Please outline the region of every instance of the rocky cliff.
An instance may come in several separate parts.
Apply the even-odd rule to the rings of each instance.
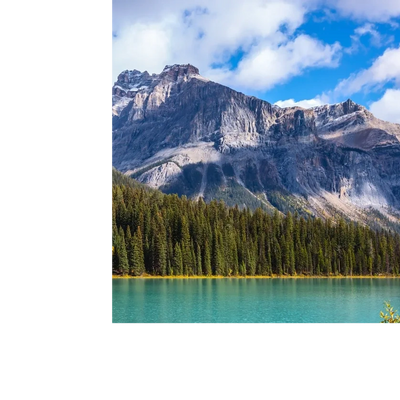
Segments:
[[[202,77],[197,68],[189,64],[168,66],[158,75],[135,70],[121,72],[113,88],[113,165],[118,169],[153,187],[195,198],[201,196],[208,200],[219,198],[232,205],[255,207],[260,206],[272,210],[277,207],[281,212],[294,211],[326,217],[340,215],[370,224],[390,226],[400,221],[397,213],[400,209],[400,125],[378,120],[365,108],[349,100],[342,103],[306,109],[298,107],[280,108],[265,101],[240,93]]]

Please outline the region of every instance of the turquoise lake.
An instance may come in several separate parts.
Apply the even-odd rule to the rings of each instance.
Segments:
[[[390,301],[393,307],[400,311],[400,279],[371,279],[367,278],[321,279],[258,279],[246,278],[242,279],[229,278],[225,279],[113,279],[112,284],[113,297],[112,312],[113,323],[376,323],[380,322],[380,311],[384,311],[384,301]]]

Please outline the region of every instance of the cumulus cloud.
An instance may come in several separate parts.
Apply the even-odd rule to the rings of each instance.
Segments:
[[[319,41],[307,35],[300,35],[293,40],[277,45],[272,45],[268,43],[261,43],[253,48],[240,62],[235,70],[231,71],[225,70],[219,70],[209,73],[223,83],[230,83],[239,88],[265,90],[269,89],[275,85],[286,81],[291,77],[302,74],[304,70],[314,67],[334,67],[338,65],[339,53],[341,47],[337,42],[333,45],[325,45]]]
[[[334,95],[347,96],[359,92],[362,90],[380,87],[390,82],[394,82],[396,85],[400,85],[400,47],[398,48],[388,49],[379,57],[375,60],[370,68],[361,71],[340,82],[334,90]]]
[[[309,108],[323,105],[329,103],[329,100],[327,96],[323,95],[319,96],[314,97],[316,98],[305,100],[301,100],[296,102],[294,99],[282,100],[278,101],[274,104],[282,108],[288,107],[292,107],[296,106],[304,108]]]
[[[317,9],[334,10],[335,14],[352,18],[363,22],[353,36],[358,40],[361,36],[368,35],[373,46],[382,45],[383,37],[377,30],[374,22],[393,22],[393,18],[400,16],[400,0],[365,0],[361,1],[335,0],[234,0],[170,0],[163,2],[156,0],[137,1],[133,0],[113,0],[113,81],[121,71],[134,68],[152,73],[159,73],[166,64],[189,63],[196,65],[204,76],[238,89],[267,90],[278,84],[283,83],[311,68],[336,67],[343,51],[339,43],[324,43],[315,38],[298,32],[309,13]],[[366,85],[370,71],[352,76],[338,87],[339,91],[353,93]],[[344,51],[354,51],[355,47]]]
[[[328,0],[328,4],[342,15],[355,18],[361,20],[366,20],[372,22],[387,22],[396,17],[400,16],[400,0]],[[326,3],[322,0],[321,3]]]
[[[115,34],[113,41],[113,79],[122,71],[134,68],[159,73],[166,64],[181,63],[191,63],[197,66],[204,76],[239,89],[265,90],[286,81],[291,77],[303,73],[307,68],[330,67],[337,66],[341,48],[338,43],[326,44],[304,34],[297,34],[297,30],[303,23],[306,15],[317,2],[301,0],[249,0],[245,2],[237,0],[172,0],[165,2],[150,0],[143,2],[114,0],[113,13],[113,30]],[[239,57],[239,64],[232,63],[232,57]]]
[[[113,63],[114,81],[118,74],[124,70],[129,69],[148,70],[154,72],[158,71],[171,60],[171,37],[170,32],[173,28],[173,21],[164,20],[160,23],[154,23],[148,24],[138,23],[126,26],[119,30],[117,35],[113,41]]]
[[[377,117],[383,120],[396,123],[400,123],[400,90],[396,89],[387,89],[385,93],[382,98],[375,102],[371,104],[369,108],[372,113]]]

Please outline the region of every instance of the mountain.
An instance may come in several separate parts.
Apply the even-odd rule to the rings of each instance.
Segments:
[[[159,75],[135,70],[122,72],[113,87],[113,166],[143,183],[168,193],[176,193],[193,198],[202,196],[205,200],[222,199],[229,205],[236,204],[253,208],[260,206],[266,210],[297,211],[302,214],[329,217],[341,216],[377,226],[396,226],[400,221],[400,125],[379,120],[364,107],[349,100],[342,103],[305,109],[299,107],[283,108],[236,91],[202,77],[196,67],[189,64],[166,66]]]

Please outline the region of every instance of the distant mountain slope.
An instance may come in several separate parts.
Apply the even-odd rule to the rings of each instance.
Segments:
[[[188,64],[168,66],[159,74],[151,75],[134,70],[122,72],[113,88],[113,165],[118,169],[148,185],[168,193],[173,192],[195,198],[202,196],[207,201],[214,198],[224,199],[230,205],[236,204],[253,208],[261,206],[268,210],[294,211],[323,217],[340,215],[372,225],[393,226],[399,223],[400,197],[400,125],[379,120],[364,107],[351,101],[307,109],[296,107],[282,109],[265,101],[248,96],[206,79],[200,75],[198,69]]]

